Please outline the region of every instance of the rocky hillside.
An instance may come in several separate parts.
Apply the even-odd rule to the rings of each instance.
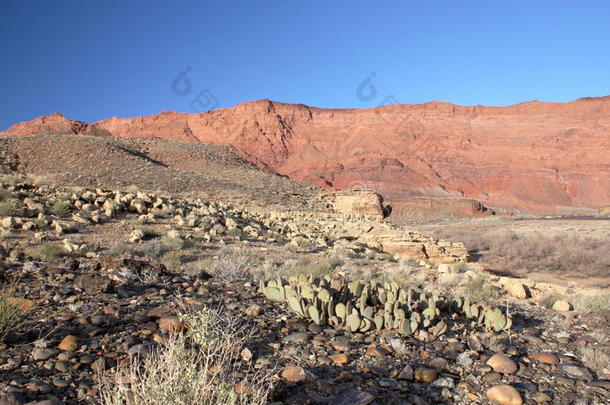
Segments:
[[[362,110],[352,109],[323,109],[262,100],[201,114],[188,114],[169,112],[129,119],[113,118],[90,124],[70,120],[57,114],[14,125],[5,134],[22,135],[61,130],[70,133],[117,137],[150,138],[203,142],[229,146],[247,160],[262,168],[323,187],[336,189],[365,188],[378,190],[390,201],[399,201],[416,196],[451,198],[471,198],[491,207],[511,207],[540,212],[558,212],[570,207],[596,208],[607,205],[610,200],[610,161],[607,156],[610,126],[610,97],[581,99],[567,103],[530,102],[506,107],[465,107],[436,102],[419,105],[394,105]]]
[[[143,190],[154,190],[191,195],[213,200],[246,204],[250,206],[305,208],[324,211],[326,204],[318,198],[323,190],[276,175],[263,172],[225,147],[200,143],[190,143],[152,139],[113,139],[94,136],[40,135],[29,137],[12,137],[0,138],[0,161],[6,173],[16,172],[37,178],[39,182],[76,186],[131,187]]]
[[[214,398],[213,404],[248,405],[311,405],[554,404],[604,404],[610,397],[607,292],[577,306],[575,290],[549,290],[549,285],[487,274],[467,265],[463,245],[439,242],[412,231],[393,227],[374,217],[325,213],[246,210],[221,202],[128,190],[36,185],[15,176],[3,176],[0,185],[0,405],[166,404],[169,397],[177,404],[198,404],[202,398]],[[184,401],[192,388],[207,383],[192,401]],[[372,196],[351,206],[370,209]],[[350,205],[345,197],[339,204]]]

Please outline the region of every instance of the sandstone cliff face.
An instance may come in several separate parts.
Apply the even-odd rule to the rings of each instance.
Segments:
[[[386,216],[387,211],[384,210],[383,201],[383,197],[374,191],[362,190],[347,190],[335,193],[334,199],[335,197],[334,207],[335,211],[339,213],[349,214],[366,215],[382,219]]]
[[[15,125],[6,134],[31,134],[40,132],[43,124],[59,126],[70,132],[141,138],[148,137],[229,145],[245,158],[262,168],[330,189],[374,189],[392,201],[401,201],[411,197],[471,198],[493,207],[513,207],[536,212],[553,212],[569,207],[601,207],[610,203],[610,97],[581,99],[568,103],[529,102],[507,107],[465,107],[436,102],[419,105],[384,106],[371,109],[322,109],[262,100],[200,114],[164,112],[150,116],[129,119],[113,118],[89,125],[54,115]]]

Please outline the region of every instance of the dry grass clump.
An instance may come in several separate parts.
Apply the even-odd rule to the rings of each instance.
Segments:
[[[510,231],[458,231],[447,229],[441,229],[435,232],[435,237],[448,240],[463,242],[470,252],[481,255],[483,260],[487,262],[502,265],[508,270],[518,271],[524,269],[549,271],[596,277],[610,277],[610,251],[607,247],[609,241],[597,238],[583,237],[578,235],[568,234],[549,236],[539,233],[528,235],[520,235]]]
[[[108,249],[107,254],[114,257],[119,256],[132,250],[132,246],[126,243],[122,242],[118,242],[112,246]]]
[[[208,268],[202,269],[211,275],[221,280],[229,282],[243,282],[253,279],[253,271],[262,263],[262,258],[257,254],[251,250],[247,249],[233,248],[225,248],[219,253],[218,257],[209,264]]]
[[[182,265],[182,261],[180,253],[175,251],[171,251],[166,253],[160,258],[160,262],[171,272],[175,273],[179,273],[181,269]]]
[[[560,300],[564,299],[563,295],[558,292],[554,290],[550,290],[541,295],[541,296],[538,300],[538,304],[544,307],[549,309],[553,307],[554,303]]]
[[[267,403],[267,398],[273,387],[274,371],[261,369],[255,372],[249,365],[240,362],[240,353],[251,334],[241,319],[225,314],[219,310],[203,309],[202,311],[183,314],[182,318],[188,326],[188,331],[185,335],[176,334],[171,336],[164,345],[143,359],[135,356],[122,373],[110,378],[103,379],[100,386],[101,405],[122,405],[127,404],[152,405],[262,405]]]
[[[483,302],[498,297],[498,290],[489,279],[489,276],[483,273],[479,273],[474,277],[461,286],[458,292],[462,295],[469,298],[474,302]]]
[[[31,248],[26,251],[26,254],[36,260],[45,261],[52,261],[57,259],[66,255],[66,251],[64,249],[60,244],[53,242],[48,242]]]
[[[10,333],[11,333],[23,323],[23,310],[17,305],[13,299],[16,289],[16,284],[0,285],[0,342],[3,342]]]
[[[410,287],[419,287],[425,284],[428,278],[428,273],[425,268],[418,266],[416,261],[409,259],[402,259],[398,266],[394,266],[386,270],[378,277],[381,282],[395,282],[400,286],[405,288]]]

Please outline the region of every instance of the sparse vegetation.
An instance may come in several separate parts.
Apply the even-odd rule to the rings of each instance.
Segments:
[[[22,324],[23,320],[23,311],[13,300],[14,295],[15,297],[16,284],[0,285],[0,343],[4,342],[7,336]]]
[[[343,264],[343,260],[336,256],[306,255],[302,255],[298,259],[286,262],[278,267],[269,267],[262,269],[258,277],[265,279],[280,277],[288,278],[292,276],[298,276],[303,275],[307,276],[322,277],[330,274]]]
[[[580,276],[609,277],[610,273],[610,249],[608,249],[608,241],[597,238],[583,237],[578,235],[568,234],[549,236],[539,233],[528,235],[521,235],[511,231],[462,231],[458,233],[450,228],[444,228],[435,232],[435,237],[448,240],[464,242],[469,251],[482,256],[482,260],[489,263],[500,264],[508,270],[552,271]]]
[[[115,381],[107,379],[101,382],[101,405],[122,405],[126,403],[132,403],[144,405],[262,405],[267,403],[267,398],[273,386],[272,381],[273,371],[261,370],[255,372],[248,366],[240,368],[236,360],[249,335],[241,320],[234,317],[229,317],[217,310],[205,309],[199,312],[182,315],[190,331],[185,335],[173,334],[162,347],[142,360],[135,356],[124,372],[127,378],[117,374]]]
[[[13,195],[10,191],[2,189],[0,189],[0,202],[4,202],[12,199]]]
[[[36,260],[47,261],[52,261],[66,255],[66,253],[62,246],[57,243],[53,242],[47,242],[38,246],[32,247],[25,252],[30,256]]]
[[[594,290],[584,295],[579,296],[576,300],[575,304],[577,308],[585,312],[610,312],[610,290],[604,290],[600,289],[598,290]]]

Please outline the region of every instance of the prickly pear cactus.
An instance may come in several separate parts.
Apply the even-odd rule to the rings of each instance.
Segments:
[[[346,282],[341,279],[332,279],[328,276],[322,279],[300,276],[285,280],[280,278],[260,283],[259,289],[268,299],[286,303],[289,309],[299,316],[322,326],[328,325],[334,328],[347,330],[352,332],[387,331],[402,335],[412,335],[421,330],[427,331],[430,336],[437,338],[446,333],[454,322],[461,322],[471,327],[484,327],[488,330],[499,332],[510,329],[512,322],[510,315],[504,314],[500,309],[481,305],[474,303],[467,297],[447,297],[438,291],[428,294],[408,288],[404,288],[395,283],[371,281],[358,281]]]

